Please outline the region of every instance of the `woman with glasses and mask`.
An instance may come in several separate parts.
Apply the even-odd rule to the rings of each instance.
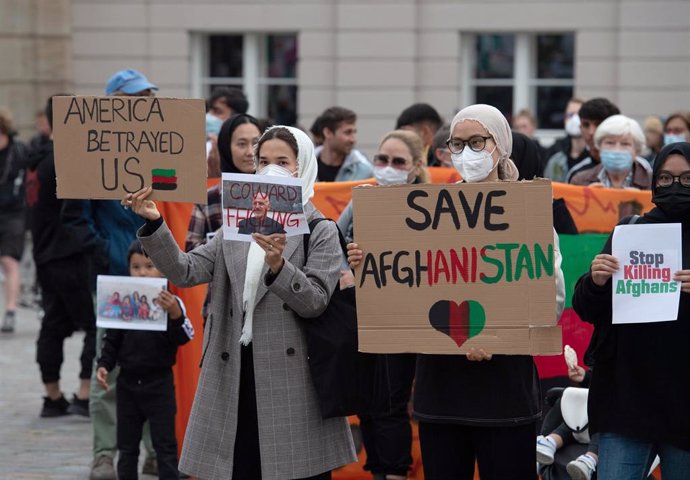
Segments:
[[[331,222],[319,222],[310,234],[307,258],[301,235],[288,237],[284,234],[253,234],[253,242],[224,240],[222,229],[207,243],[187,253],[181,252],[153,201],[147,199],[152,191],[149,187],[123,199],[122,203],[147,220],[138,233],[140,241],[158,269],[176,286],[188,287],[213,281],[208,318],[205,326],[201,373],[182,449],[180,470],[201,479],[231,478],[237,480],[331,479],[330,470],[357,460],[347,418],[322,419],[309,369],[302,323],[321,314],[326,308],[338,282],[343,259],[336,226]],[[312,142],[305,133],[292,127],[277,126],[269,129],[259,139],[255,153],[257,175],[292,176],[303,180],[302,201],[307,222],[322,217],[311,202],[317,173],[317,163]]]
[[[414,416],[418,421],[425,480],[471,480],[477,462],[482,480],[527,479],[536,477],[536,457],[534,442],[537,430],[536,423],[541,415],[539,379],[533,359],[528,355],[501,355],[473,349],[465,355],[417,355],[414,401]],[[451,122],[451,135],[448,143],[453,163],[465,182],[516,181],[519,172],[509,156],[513,146],[510,125],[500,111],[490,105],[472,105],[460,111]],[[557,291],[557,309],[554,313],[554,324],[562,311],[565,295],[557,237],[554,233],[555,268]],[[359,266],[364,256],[357,244],[349,244],[348,258],[352,266]]]
[[[412,434],[408,409],[415,369],[416,356],[412,354],[387,355],[393,406],[389,415],[360,415],[360,424],[364,446],[367,453],[367,461],[363,469],[371,472],[375,479],[388,480],[404,480],[412,462],[411,452]],[[377,153],[373,158],[375,183],[380,186],[399,185],[415,183],[428,183],[428,173],[424,165],[424,146],[420,137],[414,132],[403,130],[395,130],[386,134],[381,141]],[[353,211],[351,202],[343,212],[337,223],[349,243],[353,238]]]
[[[619,114],[608,117],[597,127],[594,137],[594,143],[600,154],[600,163],[594,167],[576,174],[572,178],[570,183],[576,185],[611,188],[648,190],[651,186],[652,169],[648,161],[640,155],[645,143],[645,136],[639,124],[631,118]]]
[[[600,433],[598,476],[599,480],[622,479],[645,479],[656,454],[660,457],[663,480],[687,479],[690,471],[690,144],[684,142],[666,145],[659,153],[655,162],[651,198],[656,207],[638,219],[624,218],[620,224],[680,223],[682,231],[682,270],[674,274],[673,280],[682,282],[678,318],[674,321],[638,324],[612,324],[612,274],[619,269],[618,259],[611,255],[611,236],[601,252],[592,262],[590,271],[581,277],[576,285],[573,300],[573,308],[583,320],[594,324],[594,334],[587,353],[594,363],[589,395],[589,433]]]

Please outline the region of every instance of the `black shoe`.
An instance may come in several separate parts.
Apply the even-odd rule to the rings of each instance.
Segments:
[[[16,320],[14,311],[6,311],[2,322],[2,326],[0,328],[0,332],[5,333],[14,333]]]
[[[64,398],[63,394],[58,400],[52,400],[48,397],[44,397],[44,404],[40,414],[41,417],[55,417],[67,415],[69,414],[68,409],[70,405],[68,401]]]
[[[89,408],[89,399],[79,399],[76,394],[73,394],[73,398],[68,407],[67,410],[68,413],[82,416],[86,417],[90,417]]]

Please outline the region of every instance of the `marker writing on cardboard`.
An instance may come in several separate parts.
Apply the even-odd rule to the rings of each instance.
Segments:
[[[390,278],[394,283],[415,287],[423,285],[432,286],[439,284],[477,283],[494,284],[503,281],[509,283],[520,281],[525,278],[534,279],[554,276],[554,250],[553,245],[544,246],[540,244],[498,243],[477,247],[464,247],[446,250],[385,251],[378,254],[367,253],[364,258],[360,282],[361,288],[370,278],[378,288],[386,287]]]
[[[179,132],[168,130],[144,130],[137,132],[125,130],[117,130],[94,128],[87,131],[86,140],[86,153],[102,152],[107,153],[114,152],[117,156],[101,156],[100,161],[100,176],[102,188],[107,191],[121,190],[127,193],[134,193],[146,185],[141,159],[134,154],[147,153],[171,155],[180,155],[184,150],[184,138]],[[83,125],[89,122],[108,124],[115,122],[136,123],[165,122],[162,105],[158,99],[146,97],[72,97],[64,118],[63,123],[77,122]]]
[[[407,205],[413,210],[422,214],[422,220],[417,220],[407,216],[405,221],[408,227],[417,231],[423,231],[429,228],[437,231],[442,218],[450,218],[456,230],[462,229],[461,215],[465,218],[467,227],[473,229],[478,225],[480,214],[483,221],[483,227],[488,231],[503,231],[509,228],[509,223],[497,223],[496,217],[504,216],[505,210],[502,206],[494,204],[494,200],[507,194],[506,190],[495,190],[487,192],[485,197],[483,192],[478,192],[472,206],[465,192],[461,190],[458,191],[458,200],[460,204],[460,210],[456,205],[455,201],[448,190],[443,189],[438,192],[433,214],[425,207],[416,202],[416,200],[430,197],[427,192],[420,190],[412,190],[407,197]]]

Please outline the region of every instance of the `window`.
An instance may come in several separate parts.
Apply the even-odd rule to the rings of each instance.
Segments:
[[[463,89],[461,97],[464,105],[475,103],[485,103],[497,106],[510,121],[513,113],[523,108],[528,108],[534,112],[541,129],[563,129],[563,113],[568,100],[573,96],[574,82],[574,33],[548,34],[509,34],[487,33],[463,36],[462,48],[463,56]]]
[[[291,34],[212,34],[193,36],[193,95],[207,99],[214,87],[229,86],[243,89],[250,103],[250,113],[260,118],[268,117],[278,124],[295,125],[297,117],[297,35]]]

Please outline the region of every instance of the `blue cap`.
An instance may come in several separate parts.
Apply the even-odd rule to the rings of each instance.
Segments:
[[[111,95],[116,92],[120,91],[126,94],[134,94],[149,89],[154,90],[158,90],[158,87],[150,82],[148,80],[141,72],[133,69],[126,69],[117,72],[107,82],[105,91],[106,95]]]

